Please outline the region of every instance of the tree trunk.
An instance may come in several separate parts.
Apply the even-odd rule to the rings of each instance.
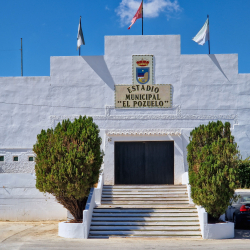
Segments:
[[[69,197],[56,196],[57,201],[61,204],[71,213],[75,220],[80,222],[81,221],[83,220],[83,211],[85,208],[85,207],[88,197],[86,197],[82,199],[78,200],[73,197],[67,198]]]

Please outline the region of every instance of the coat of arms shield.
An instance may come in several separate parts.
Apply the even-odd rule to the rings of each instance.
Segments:
[[[151,55],[133,55],[133,84],[153,84],[153,56]]]
[[[149,67],[137,67],[136,70],[136,78],[137,82],[141,84],[145,84],[149,81],[150,77],[150,72]]]

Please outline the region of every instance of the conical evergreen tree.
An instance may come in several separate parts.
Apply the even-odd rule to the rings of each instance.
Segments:
[[[211,122],[207,125],[201,125],[190,133],[190,142],[187,148],[188,151],[187,158],[189,166],[189,182],[191,186],[191,196],[195,204],[203,206],[206,210],[213,218],[218,219],[225,211],[230,202],[230,199],[234,197],[234,189],[236,189],[238,182],[238,169],[239,151],[230,130],[230,125],[229,121],[224,124],[220,121],[215,122]]]
[[[37,143],[32,147],[36,155],[35,161],[36,181],[36,187],[39,191],[53,194],[62,205],[69,210],[76,220],[81,220],[83,216],[83,212],[90,189],[98,180],[100,169],[103,159],[103,153],[100,148],[101,140],[98,127],[93,121],[92,117],[81,116],[73,122],[69,120],[63,120],[62,123],[58,123],[55,129],[42,130],[40,134],[37,137]]]

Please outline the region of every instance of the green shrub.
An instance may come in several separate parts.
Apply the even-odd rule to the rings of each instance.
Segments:
[[[188,151],[187,158],[189,165],[189,180],[191,187],[191,196],[195,204],[203,206],[206,210],[213,218],[218,219],[220,215],[224,213],[230,201],[230,199],[234,197],[234,190],[237,186],[238,180],[238,165],[239,153],[237,149],[237,145],[235,142],[230,130],[230,125],[229,121],[224,124],[220,121],[215,122],[211,122],[207,125],[201,125],[190,133],[190,142],[187,148]]]
[[[87,118],[81,116],[73,122],[69,120],[63,120],[62,123],[58,123],[55,129],[42,130],[40,134],[37,137],[37,143],[32,147],[36,155],[35,161],[36,181],[36,187],[39,191],[53,194],[60,203],[74,216],[75,220],[81,220],[83,216],[83,212],[90,189],[98,180],[100,169],[103,159],[103,152],[100,150],[101,140],[98,127],[93,121],[91,117]]]
[[[239,170],[238,168],[239,174],[239,188],[250,188],[250,159],[248,158],[244,160],[240,160],[239,165]]]

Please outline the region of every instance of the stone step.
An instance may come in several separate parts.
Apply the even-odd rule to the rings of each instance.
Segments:
[[[183,238],[201,238],[201,235],[145,235],[147,236],[143,235],[91,235],[90,233],[89,238],[92,239],[104,239],[121,238],[153,238],[151,239],[160,238],[176,238],[174,239]]]
[[[146,221],[148,222],[140,221],[92,221],[91,225],[96,226],[143,226],[141,225],[148,226],[153,226],[157,225],[162,226],[200,226],[198,219],[197,221]]]
[[[112,231],[116,230],[123,231],[131,231],[135,230],[148,231],[160,231],[158,230],[170,231],[170,230],[174,232],[177,231],[199,231],[201,227],[197,226],[174,226],[170,225],[166,226],[155,225],[149,226],[120,226],[122,225],[116,226],[94,226],[94,225],[90,227],[91,232],[92,231],[104,231],[102,230],[108,231]]]
[[[134,212],[139,213],[137,212],[144,213],[159,212],[163,213],[176,212],[184,213],[182,212],[189,213],[197,213],[197,209],[195,208],[182,208],[170,209],[172,208],[166,209],[146,209],[148,208],[142,209],[125,209],[113,208],[115,209],[109,208],[111,209],[107,208],[104,209],[100,208],[95,208],[94,207],[93,212],[106,213],[127,213]]]
[[[186,194],[163,194],[159,195],[158,193],[158,195],[150,194],[136,194],[132,195],[128,194],[104,194],[103,193],[102,198],[107,198],[111,197],[114,198],[118,197],[123,198],[128,198],[130,199],[132,197],[139,197],[144,198],[144,197],[148,198],[155,197],[164,198],[162,199],[167,198],[173,197],[174,198],[176,197],[183,198],[181,197],[186,198],[189,196]]]
[[[188,199],[188,197],[180,197],[182,198],[178,197],[133,197],[135,196],[129,198],[129,200],[131,201],[135,200],[139,200],[143,201],[152,200],[156,201],[156,200],[173,201],[171,200],[179,201],[183,201],[183,200],[187,201]],[[106,197],[104,198],[103,196],[102,201],[113,200],[127,201],[128,199],[128,198],[122,197]]]
[[[128,204],[117,204],[119,205],[113,204],[103,204],[96,207],[97,208],[152,208],[150,209],[159,208],[163,209],[170,208],[186,208],[193,207],[192,205],[188,204],[178,204],[180,205],[172,204],[145,204]]]
[[[102,230],[98,231],[91,230],[90,233],[90,235],[130,235],[145,235],[145,236],[149,235],[156,236],[156,235],[163,236],[183,236],[194,235],[198,236],[201,235],[199,230],[193,231],[189,231],[185,230],[181,231],[165,230],[154,230],[156,231],[148,230],[141,230],[135,231],[137,230],[125,231],[127,230],[121,231],[100,231]]]
[[[155,188],[185,188],[188,186],[184,185],[163,185],[165,184],[159,185],[153,185],[155,184],[151,185],[150,184],[146,185],[143,185],[140,184],[136,185],[103,185],[103,188],[119,188],[121,189],[142,188],[150,189]]]
[[[118,191],[107,191],[103,190],[102,194],[105,195],[136,195],[143,195],[141,194],[148,195],[158,195],[175,194],[187,194],[187,193],[186,189],[185,191],[178,190],[174,191],[152,191],[154,190],[148,191],[132,191],[128,192]]]
[[[103,189],[109,188],[110,189],[136,189],[140,188],[151,189],[160,188],[158,189],[170,188],[168,189],[175,188],[182,188],[186,189],[186,185],[105,185],[104,184]]]
[[[191,217],[197,216],[197,213],[170,213],[172,212],[164,213],[155,213],[157,212],[149,213],[118,213],[120,214],[114,213],[95,213],[97,212],[93,213],[93,217],[118,217],[116,216],[123,217],[184,217],[193,216]]]
[[[191,221],[195,222],[194,221],[198,222],[199,221],[198,216],[196,216],[190,217],[192,216],[184,217],[99,217],[93,216],[92,219],[92,221],[115,221],[113,222],[122,221],[130,221],[132,222],[141,221],[145,222],[150,221],[174,221],[178,222],[185,221],[183,222]]]
[[[166,198],[162,199],[164,198],[155,197],[144,197],[146,198],[138,197],[130,197],[129,200],[132,201],[156,201],[160,200],[161,201],[188,201],[188,197],[186,198],[187,197],[181,198],[177,197],[171,198],[170,197]],[[127,201],[128,199],[129,198],[117,197],[109,198],[105,198],[103,197],[101,201],[101,202],[104,201]]]
[[[156,191],[160,192],[164,192],[181,191],[187,191],[186,188],[147,188],[149,189],[141,188],[132,188],[130,189],[126,188],[128,189],[116,188],[103,188],[103,191],[107,191],[111,192],[111,191],[115,192],[113,191],[128,192],[133,192],[131,191],[138,192],[143,192],[141,191],[148,192],[156,192]]]
[[[141,193],[107,193],[103,192],[102,197],[113,197],[111,196],[120,197],[125,197],[129,199],[131,197],[138,197],[142,196],[147,197],[162,197],[160,198],[169,197],[176,197],[181,196],[188,197],[188,194],[186,193],[174,193],[176,194],[170,193],[147,193],[149,192]]]
[[[145,204],[150,205],[148,204],[155,205],[153,204],[157,205],[172,204],[172,205],[179,204],[188,204],[188,201],[167,201],[163,200],[157,201],[153,201],[149,200],[151,201],[104,201],[100,202],[104,205],[106,204],[115,205],[128,205],[132,204],[136,205],[143,204],[141,205]]]

